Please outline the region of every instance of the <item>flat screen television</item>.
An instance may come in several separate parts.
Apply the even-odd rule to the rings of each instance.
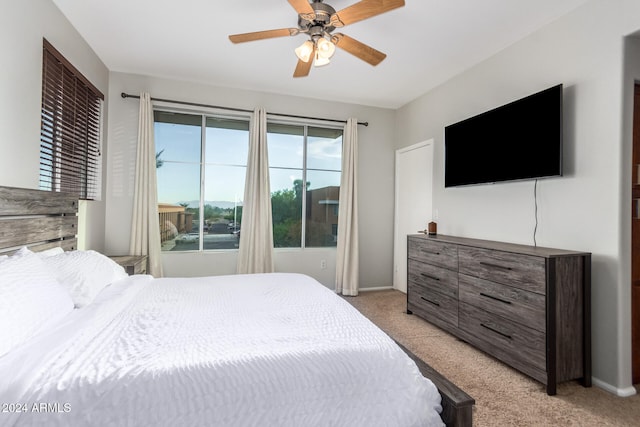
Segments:
[[[561,84],[542,91],[462,121],[445,127],[445,187],[449,187],[506,181],[533,179],[545,177],[562,176],[562,98],[563,88]]]

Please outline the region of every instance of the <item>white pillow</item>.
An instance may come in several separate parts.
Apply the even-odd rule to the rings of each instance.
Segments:
[[[17,251],[11,256],[18,257],[32,254],[36,254],[42,258],[44,258],[62,253],[65,251],[62,247],[56,247],[37,252],[31,251],[28,247],[24,246]]]
[[[39,330],[57,321],[73,310],[73,302],[69,294],[57,281],[54,274],[46,267],[40,258],[32,254],[27,254],[20,256],[7,258],[0,265],[0,356],[4,355],[33,336]]]
[[[44,258],[62,253],[65,251],[62,247],[56,247],[44,250],[39,252],[35,252],[31,251],[28,247],[24,246],[17,251],[11,256],[5,255],[0,255],[0,263],[10,258],[22,257],[27,255],[36,254],[42,258]]]
[[[12,255],[11,254],[11,258],[14,258],[26,256],[34,254],[28,247],[25,246],[21,248]]]
[[[35,253],[38,255],[42,258],[44,258],[60,254],[64,252],[64,249],[61,247],[55,247],[53,248],[52,248],[37,252]]]
[[[68,290],[76,307],[82,307],[92,302],[96,295],[105,287],[128,276],[124,268],[106,256],[92,250],[86,251],[70,251],[44,258],[44,263],[53,270],[60,284]]]
[[[13,255],[1,255],[0,258],[0,263],[1,263],[6,260],[23,256],[31,254],[34,254],[25,246],[20,249],[12,254]]]

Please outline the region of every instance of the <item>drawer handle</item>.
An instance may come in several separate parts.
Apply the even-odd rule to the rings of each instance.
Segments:
[[[483,262],[481,260],[480,264],[483,265],[490,267],[498,268],[501,269],[511,271],[512,269],[513,268],[497,264],[485,262]]]
[[[511,301],[506,300],[487,294],[481,292],[480,295],[484,297],[489,298],[496,301],[506,304],[511,304]]]
[[[512,339],[512,337],[511,336],[500,331],[494,328],[483,323],[480,324],[480,325],[485,328],[504,337],[508,339]]]
[[[430,300],[426,298],[421,296],[420,298],[425,301],[431,304],[439,307],[441,305],[437,302],[435,302]]]
[[[422,250],[423,253],[435,255],[440,255],[440,252],[429,251],[427,250]]]
[[[421,274],[423,277],[438,281],[440,281],[440,278],[426,274],[427,273],[421,273]]]

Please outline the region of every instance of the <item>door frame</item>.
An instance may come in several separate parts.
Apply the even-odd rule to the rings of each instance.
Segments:
[[[434,145],[434,139],[432,138],[395,150],[395,157],[394,208],[393,255],[393,272],[392,283],[393,289],[401,290],[398,281],[398,266],[400,262],[403,262],[406,267],[406,260],[399,260],[397,254],[398,235],[400,231],[399,216],[399,212],[400,208],[399,204],[400,182],[398,173],[399,169],[399,155],[425,147],[431,146],[431,164],[425,165],[430,168],[432,176],[432,184],[433,182]],[[430,193],[431,200],[433,198],[433,186]]]
[[[636,384],[640,383],[640,240],[639,220],[635,211],[639,207],[635,205],[640,201],[640,175],[638,169],[640,166],[640,82],[635,82],[634,89],[632,143],[633,147],[632,160],[632,172],[631,176],[632,186],[631,253],[631,327],[632,337],[631,341],[632,365],[632,384]]]

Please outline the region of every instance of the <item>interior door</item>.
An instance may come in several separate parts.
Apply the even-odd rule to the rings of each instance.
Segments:
[[[406,238],[407,234],[414,234],[419,230],[424,230],[429,222],[433,219],[432,196],[433,140],[428,140],[396,151],[394,237],[394,265],[393,288],[406,293],[407,287],[407,243]]]

